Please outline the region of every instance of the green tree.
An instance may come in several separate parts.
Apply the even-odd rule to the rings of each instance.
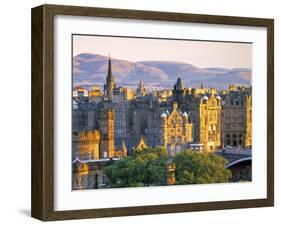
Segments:
[[[225,168],[227,160],[221,157],[211,153],[202,153],[194,152],[186,150],[186,151],[179,153],[175,156],[174,161],[176,165],[176,178],[177,184],[195,184],[220,183],[227,182],[231,176],[231,171]]]
[[[167,166],[167,160],[166,150],[162,148],[151,148],[150,147],[143,149],[139,150],[135,150],[134,155],[121,159],[108,166],[103,169],[109,181],[108,187],[132,187],[141,186],[162,185],[166,184]]]

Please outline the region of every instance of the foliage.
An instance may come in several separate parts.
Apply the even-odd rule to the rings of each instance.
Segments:
[[[149,147],[141,150],[135,150],[134,155],[123,158],[105,167],[104,172],[108,179],[108,187],[133,187],[144,186],[167,185],[167,169],[168,159],[166,150],[162,148],[153,148]],[[176,170],[175,175],[177,184],[198,184],[219,183],[228,182],[232,172],[224,167],[228,161],[221,157],[211,153],[200,153],[187,150],[175,155],[173,161],[176,165]]]
[[[204,153],[194,152],[186,150],[186,151],[179,153],[175,156],[174,161],[176,164],[176,178],[177,184],[189,184],[220,183],[227,182],[231,176],[231,171],[225,168],[227,160],[221,157],[211,153]]]
[[[134,155],[129,157],[123,158],[104,168],[104,172],[109,180],[109,187],[132,187],[141,186],[162,185],[166,185],[167,165],[167,159],[166,150],[162,148],[151,148],[149,147],[144,149],[139,150],[135,150]]]

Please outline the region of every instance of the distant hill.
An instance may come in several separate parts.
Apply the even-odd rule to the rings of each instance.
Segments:
[[[182,62],[166,61],[147,61],[133,62],[122,60],[112,58],[112,68],[117,86],[137,87],[139,80],[143,80],[146,88],[172,88],[176,81],[177,77],[181,77],[187,87],[199,87],[203,80],[206,87],[212,87],[220,89],[227,88],[230,84],[243,85],[251,85],[251,70],[246,68],[236,68],[232,69],[218,68],[199,68],[193,65]],[[73,58],[73,78],[74,86],[80,85],[84,87],[88,87],[94,85],[98,85],[102,86],[104,84],[107,72],[108,64],[108,57],[95,54],[84,53],[78,55]]]

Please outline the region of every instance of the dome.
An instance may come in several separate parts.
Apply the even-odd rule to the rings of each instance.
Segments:
[[[208,100],[209,98],[205,95],[203,98],[203,100]]]
[[[187,112],[184,112],[182,116],[184,117],[188,117],[188,116]]]
[[[166,118],[168,116],[163,112],[160,117],[162,118]]]
[[[217,100],[221,100],[221,98],[218,94],[216,97]]]

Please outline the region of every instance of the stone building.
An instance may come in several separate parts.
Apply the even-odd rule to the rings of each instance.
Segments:
[[[201,149],[201,145],[203,145],[203,151],[214,151],[221,147],[221,109],[222,111],[221,102],[222,104],[220,95],[215,95],[216,90],[208,88],[204,88],[203,84],[200,89],[190,89],[184,88],[182,80],[179,77],[174,87],[173,94],[173,100],[179,104],[181,111],[185,111],[188,115],[193,126],[192,133],[193,142]]]
[[[252,103],[251,88],[245,88],[240,86],[238,90],[234,85],[230,85],[229,92],[224,95],[223,100],[222,126],[223,135],[222,138],[223,146],[231,146],[235,147],[239,146],[244,147],[251,147],[252,143]]]
[[[244,137],[244,146],[247,147],[251,147],[252,145],[252,97],[253,96],[249,95],[247,96],[246,97],[246,107],[245,111],[246,117],[246,123],[245,128],[246,126]]]
[[[78,87],[74,87],[73,90],[73,97],[88,97],[88,90],[80,86],[76,86]]]
[[[119,160],[119,158],[115,158],[111,159],[102,159],[96,160],[82,161],[78,159],[73,160],[72,177],[72,190],[91,189],[96,189],[105,188],[108,182],[108,180],[106,176],[103,171],[103,168],[113,163],[114,162]]]
[[[74,162],[74,166],[72,170],[73,170],[72,175],[72,189],[75,190],[79,190],[88,188],[88,172],[89,174],[88,164],[85,163],[81,164],[76,164],[76,162]]]
[[[113,98],[111,102],[108,102],[104,104],[105,107],[114,109],[115,115],[115,120],[114,129],[115,137],[116,141],[120,143],[123,140],[128,136],[128,118],[129,102],[126,98],[128,97],[126,95],[127,89],[120,87],[113,90]]]
[[[101,97],[99,96],[91,96],[87,97],[73,97],[72,112],[72,131],[74,132],[78,132],[82,131],[89,130],[97,129],[98,115],[99,106],[101,102]]]
[[[88,117],[91,111],[88,104],[88,98],[82,97],[75,97],[77,98],[73,98],[72,113],[72,128],[73,132],[77,132],[87,130],[89,129],[89,124]]]
[[[218,95],[216,96],[212,94],[209,99],[206,95],[201,100],[199,109],[199,115],[200,119],[199,126],[199,143],[203,144],[204,146],[204,150],[207,151],[214,151],[221,147],[221,108],[222,110],[221,103],[221,97]]]
[[[145,140],[147,145],[152,147],[165,145],[171,156],[184,148],[189,148],[201,151],[216,151],[222,146],[239,146],[250,147],[252,143],[252,101],[250,88],[241,87],[236,90],[235,86],[231,85],[229,91],[218,91],[212,88],[205,88],[202,82],[201,88],[186,88],[181,78],[178,78],[172,90],[162,90],[147,92],[141,80],[135,92],[124,87],[116,87],[112,71],[111,60],[109,57],[108,64],[108,70],[106,80],[104,87],[104,94],[102,97],[100,87],[93,86],[89,92],[89,98],[82,95],[74,97],[73,102],[73,131],[100,130],[101,141],[100,148],[100,158],[111,158],[115,156],[114,149],[122,150],[123,141],[128,148],[128,154],[142,136]],[[184,124],[180,130],[178,125],[169,122],[178,117],[183,119],[173,121],[178,122],[187,123],[188,128],[184,129]],[[170,125],[164,123],[166,119]],[[179,131],[180,135],[174,132]],[[186,135],[183,131],[188,131]]]
[[[99,86],[92,86],[89,91],[88,94],[89,98],[92,97],[101,97],[102,95],[102,94],[101,90]]]
[[[187,143],[192,141],[192,123],[189,122],[189,117],[187,113],[186,112],[182,113],[181,112],[178,108],[178,103],[174,101],[173,105],[173,109],[171,113],[167,115],[164,111],[161,115],[160,129],[159,144],[160,146],[164,146],[167,150],[169,155],[173,157],[173,156],[187,146]]]
[[[106,79],[106,83],[104,86],[104,99],[101,105],[99,110],[101,115],[109,109],[114,109],[114,138],[117,144],[121,144],[122,141],[127,138],[128,134],[128,117],[129,101],[133,100],[136,94],[131,90],[127,88],[123,87],[116,87],[116,84],[114,82],[114,77],[112,73],[111,62],[109,57],[108,70],[108,74]]]
[[[115,154],[114,151],[114,111],[113,109],[109,109],[105,112],[100,114],[99,124],[99,128],[101,132],[101,139],[100,154],[100,158],[113,158]]]
[[[82,160],[91,160],[95,159],[96,160],[100,158],[100,153],[99,155],[101,139],[101,134],[99,130],[90,130],[88,131],[81,131],[75,136],[74,134],[73,139],[73,147],[75,154],[76,157]]]

